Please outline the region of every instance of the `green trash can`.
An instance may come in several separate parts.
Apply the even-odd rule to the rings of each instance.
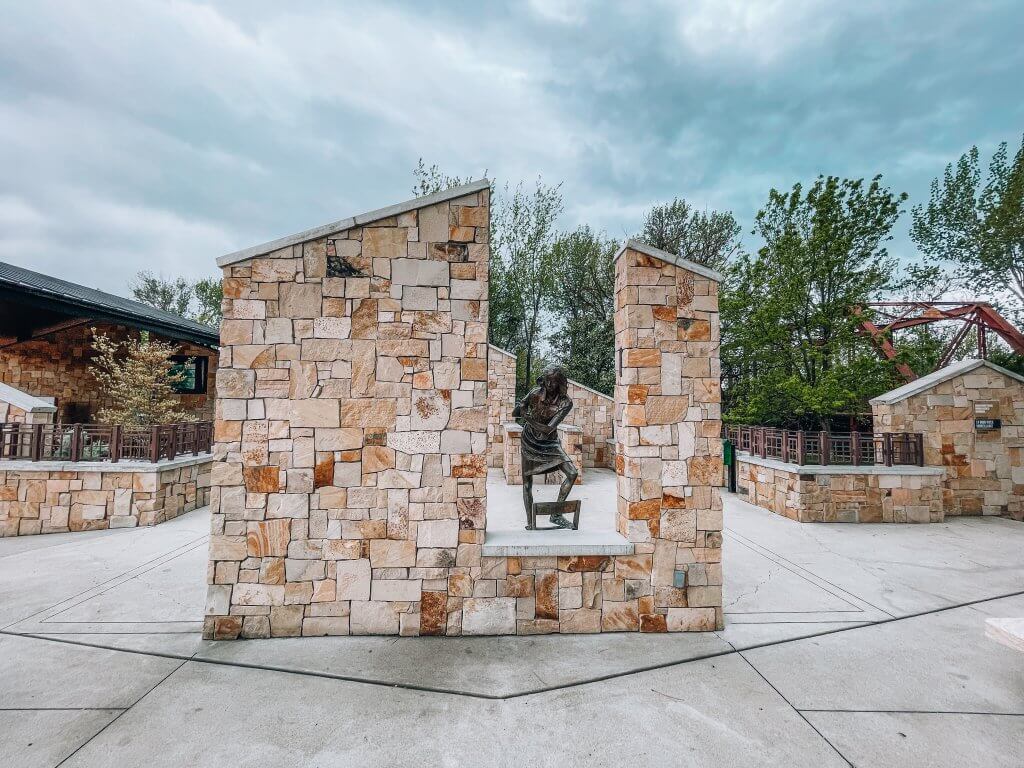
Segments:
[[[730,492],[735,493],[737,485],[737,471],[734,446],[730,439],[726,438],[723,441],[723,460],[724,468],[726,473],[725,482],[726,489]]]

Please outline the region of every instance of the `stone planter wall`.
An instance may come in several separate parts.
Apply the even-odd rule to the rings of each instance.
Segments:
[[[872,402],[875,432],[920,432],[924,434],[925,464],[945,468],[946,472],[943,494],[945,515],[1004,515],[1024,520],[1024,383],[987,365],[981,365],[967,372],[939,382],[921,392],[892,403],[881,402],[886,396]],[[1001,419],[1001,428],[992,430],[975,430],[975,417]]]
[[[737,458],[737,483],[739,492],[746,494],[750,502],[780,515],[799,522],[883,523],[923,523],[943,521],[942,488],[943,472],[941,468],[895,467],[835,467],[801,466],[740,454]]]
[[[567,393],[575,405],[563,423],[581,428],[583,459],[582,467],[614,467],[613,451],[607,442],[613,438],[614,424],[614,399],[569,379]],[[512,421],[512,412],[515,406],[515,389],[516,361],[515,356],[493,345],[489,349],[488,368],[489,398],[488,420],[489,466],[502,468],[504,459],[504,425]]]
[[[156,525],[208,503],[212,457],[185,458],[155,464],[128,462],[115,464],[92,463],[8,461],[0,463],[0,537]]]

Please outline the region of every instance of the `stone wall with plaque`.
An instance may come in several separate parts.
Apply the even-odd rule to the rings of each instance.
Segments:
[[[924,434],[925,466],[944,467],[943,504],[945,515],[1004,515],[1024,520],[1024,377],[983,360],[964,360],[897,389],[872,401],[875,432],[920,432]]]

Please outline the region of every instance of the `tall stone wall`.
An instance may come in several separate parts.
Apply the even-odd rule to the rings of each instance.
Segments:
[[[230,263],[225,269],[221,368],[218,374],[217,461],[213,470],[210,584],[204,637],[215,638],[353,634],[460,634],[464,599],[480,575],[486,506],[488,262],[489,194],[486,183],[396,207],[399,212],[378,217],[364,216],[350,226]]]
[[[102,407],[113,405],[110,399],[88,368],[94,357],[92,327],[113,339],[121,341],[137,333],[122,326],[107,324],[85,324],[5,347],[0,354],[0,381],[38,397],[53,397],[61,420],[68,422],[89,422]],[[201,419],[213,419],[214,379],[218,364],[216,351],[185,342],[181,343],[171,342],[176,344],[178,354],[208,357],[207,390],[205,394],[177,394],[181,409]]]
[[[570,379],[567,393],[575,405],[563,423],[582,429],[583,467],[612,467],[613,463],[614,411],[614,399]],[[504,434],[503,425],[512,421],[512,412],[515,405],[516,357],[492,344],[488,360],[489,401],[488,418],[488,462],[490,467],[503,467]]]
[[[920,432],[924,434],[925,465],[945,467],[946,471],[943,494],[945,515],[1006,515],[1019,519],[1024,518],[1024,383],[987,365],[981,365],[968,372],[937,383],[924,391],[893,403],[873,401],[874,432]],[[1001,419],[1001,427],[993,430],[975,430],[975,417]]]
[[[652,556],[653,613],[666,623],[668,631],[722,628],[721,584],[722,507],[720,489],[722,475],[720,393],[718,282],[712,272],[635,241],[629,241],[617,257],[615,329],[618,360],[615,398],[618,489],[617,530],[635,545],[636,553]]]

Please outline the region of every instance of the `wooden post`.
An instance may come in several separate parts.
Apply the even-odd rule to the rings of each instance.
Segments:
[[[760,454],[761,458],[767,458],[766,431],[764,427],[760,427],[758,430],[758,433],[760,445]]]
[[[803,430],[799,430],[796,435],[797,447],[797,463],[803,466],[806,462],[806,450],[805,433]]]
[[[174,459],[177,451],[177,433],[178,427],[175,423],[169,426],[169,436],[168,459]]]
[[[830,448],[829,433],[823,430],[819,432],[819,457],[821,465],[828,465],[830,457]]]
[[[860,440],[860,435],[859,431],[853,431],[850,433],[851,437],[851,455],[853,466],[860,466],[862,458]]]
[[[885,466],[892,466],[892,433],[884,433],[882,446],[883,450],[883,462]]]
[[[916,433],[917,453],[917,466],[924,466],[924,456],[923,437],[923,433]]]
[[[122,429],[121,425],[114,425],[111,427],[110,452],[110,462],[117,463],[121,457],[122,435]]]
[[[42,424],[37,424],[33,426],[30,438],[30,457],[31,461],[40,461],[42,454]]]
[[[80,424],[75,424],[72,431],[70,450],[70,461],[77,462],[80,460],[81,442],[82,433]]]
[[[157,463],[160,458],[160,427],[155,425],[151,427],[150,440],[150,461],[153,463]]]

